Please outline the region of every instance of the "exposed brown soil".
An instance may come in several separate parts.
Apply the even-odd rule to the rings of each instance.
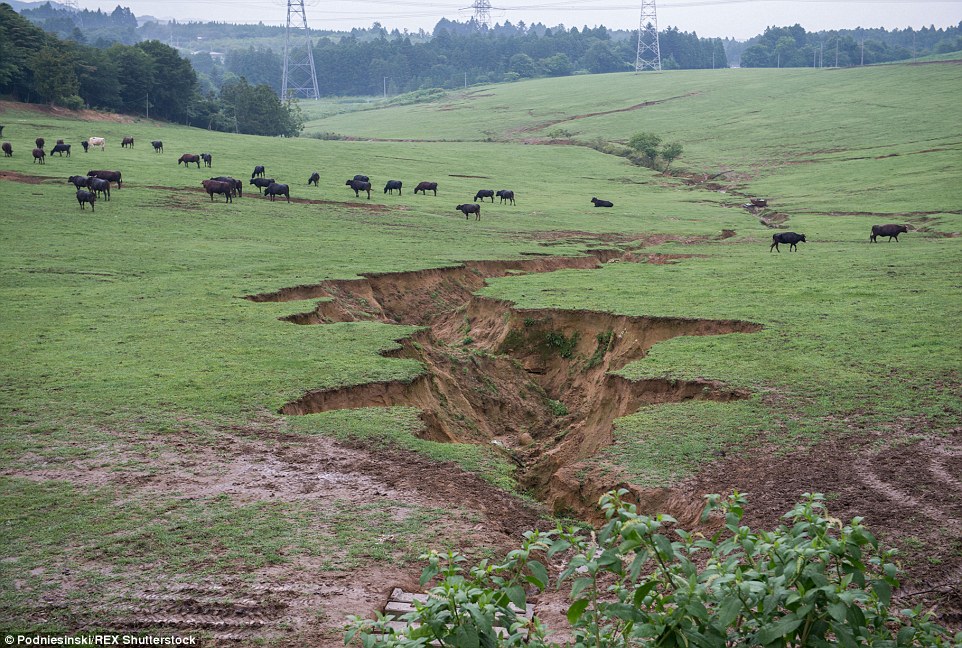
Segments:
[[[653,345],[680,335],[708,335],[755,332],[762,327],[751,322],[626,316],[585,310],[519,309],[506,302],[473,295],[490,278],[520,272],[549,272],[562,269],[591,269],[615,260],[667,263],[687,255],[636,255],[615,250],[593,250],[585,257],[543,257],[510,261],[471,261],[455,267],[408,272],[368,275],[356,280],[336,280],[247,297],[255,302],[323,298],[313,310],[283,318],[298,325],[370,319],[428,327],[384,355],[417,359],[426,371],[409,382],[393,381],[310,391],[281,409],[284,414],[307,414],[347,408],[406,405],[421,409],[425,438],[445,442],[498,443],[519,463],[522,482],[556,508],[593,516],[595,497],[559,478],[559,472],[612,442],[613,421],[645,405],[694,399],[729,400],[748,397],[748,393],[710,381],[627,380],[612,373],[646,354]]]
[[[450,464],[438,464],[411,452],[284,433],[283,418],[265,415],[249,428],[218,430],[201,438],[185,430],[162,439],[117,437],[109,456],[58,462],[27,456],[9,476],[41,481],[65,479],[78,486],[115,489],[137,501],[158,497],[189,500],[227,497],[236,504],[294,502],[329,510],[338,501],[355,506],[391,504],[450,510],[453,502],[466,516],[433,523],[431,530],[439,548],[447,543],[471,555],[484,545],[501,553],[514,547],[520,530],[538,527],[543,511]],[[213,634],[212,646],[232,641],[250,645],[266,640],[277,646],[341,645],[343,622],[349,614],[374,615],[394,584],[416,589],[421,564],[399,565],[381,560],[365,560],[365,567],[332,572],[319,557],[296,553],[284,564],[260,567],[237,567],[231,576],[183,574],[158,578],[105,566],[87,552],[66,552],[64,561],[30,573],[36,583],[16,580],[15,589],[41,587],[28,604],[31,618],[38,620],[70,610],[72,632],[107,630],[117,632],[166,630],[190,634],[203,631]],[[95,583],[86,579],[90,572],[102,575]],[[83,591],[83,604],[75,599]]]
[[[856,516],[864,516],[866,525],[888,545],[901,548],[907,557],[903,559],[902,586],[895,595],[900,606],[909,607],[920,604],[935,610],[939,622],[957,630],[962,628],[962,427],[951,431],[947,437],[928,437],[926,421],[915,421],[884,432],[859,432],[845,438],[829,439],[811,447],[786,454],[758,451],[747,457],[731,457],[702,468],[697,476],[677,486],[677,490],[696,493],[740,491],[749,495],[746,524],[771,527],[781,522],[779,516],[806,492],[826,492],[831,515],[846,521]]]
[[[136,120],[132,116],[84,109],[76,111],[57,106],[24,103],[0,100],[0,112],[11,110],[35,112],[41,114],[87,121],[106,121],[118,123],[132,123]]]
[[[19,182],[29,184],[39,184],[50,181],[55,179],[45,177],[35,176],[24,174],[14,171],[4,170],[0,170],[0,180]]]

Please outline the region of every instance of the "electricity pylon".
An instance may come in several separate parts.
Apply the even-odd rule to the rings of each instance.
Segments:
[[[642,0],[640,22],[639,26],[635,70],[639,71],[647,69],[658,71],[662,70],[661,64],[657,22],[656,0]]]
[[[286,35],[282,79],[281,99],[298,98],[319,99],[319,92],[314,62],[312,44],[308,28],[303,0],[288,0],[287,7]],[[295,25],[295,15],[299,15],[302,26]]]

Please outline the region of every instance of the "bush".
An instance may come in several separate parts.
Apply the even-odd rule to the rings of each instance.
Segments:
[[[408,625],[400,634],[387,625],[394,618],[381,616],[375,620],[351,619],[345,643],[358,639],[364,646],[413,647],[436,641],[445,646],[546,646],[545,629],[536,617],[529,623],[514,612],[526,605],[528,585],[543,591],[549,584],[548,569],[536,557],[570,555],[557,582],[570,581],[572,602],[566,614],[573,630],[575,648],[682,647],[787,646],[950,646],[962,641],[962,632],[953,639],[918,609],[896,612],[890,608],[892,590],[898,584],[892,550],[883,550],[857,517],[847,525],[828,515],[822,494],[810,494],[783,517],[788,523],[772,531],[754,531],[741,523],[746,500],[736,492],[727,498],[709,496],[703,520],[714,510],[724,514],[724,527],[710,537],[675,528],[673,542],[664,531],[676,521],[668,515],[644,516],[623,500],[627,490],[605,494],[600,502],[608,523],[595,533],[563,528],[548,532],[527,531],[521,546],[495,565],[484,561],[464,574],[465,558],[455,553],[427,555],[421,586],[440,575],[427,601],[400,619]],[[495,633],[495,624],[508,629],[503,637]]]
[[[77,95],[69,95],[71,96],[61,97],[57,102],[57,104],[68,109],[77,111],[82,109],[86,106],[83,98]]]

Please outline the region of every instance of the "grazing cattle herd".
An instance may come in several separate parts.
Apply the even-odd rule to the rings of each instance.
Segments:
[[[122,184],[122,172],[115,170],[90,170],[86,176],[70,175],[66,182],[75,186],[77,201],[83,211],[89,203],[93,212],[98,196],[105,201],[111,201],[111,183],[115,183],[119,190]],[[488,197],[493,205],[495,196],[500,199],[500,204],[516,205],[514,190],[479,189],[470,203],[459,204],[454,208],[464,214],[467,221],[473,213],[477,222],[481,219],[481,202]],[[242,197],[243,182],[230,176],[218,176],[200,182],[213,203],[214,194],[224,195],[225,203],[232,203],[234,197]],[[266,196],[273,202],[280,195],[291,201],[289,185],[277,182],[274,178],[266,178],[265,165],[255,165],[249,183],[257,187],[260,194]],[[898,242],[898,235],[909,231],[907,226],[902,224],[885,224],[871,226],[870,243],[876,243],[879,235]],[[805,235],[792,232],[781,232],[773,235],[770,251],[780,252],[779,244],[789,245],[789,251],[797,251],[797,244],[807,242]],[[372,184],[368,176],[358,174],[344,183],[359,197],[363,190],[371,200]],[[182,162],[186,168],[193,162],[198,169],[202,160],[206,168],[212,166],[212,153],[207,152],[198,154],[185,153],[178,160],[178,167]],[[44,137],[36,137],[32,155],[34,163],[45,164]],[[437,197],[438,182],[422,181],[415,186],[414,194],[431,192]],[[90,137],[80,142],[86,153],[90,147],[99,147],[104,151],[106,140],[102,137]],[[59,138],[50,153],[69,158],[71,146]],[[387,180],[383,193],[393,195],[396,190],[401,197],[403,183],[399,180]],[[754,209],[768,207],[768,200],[752,197],[744,207]],[[612,201],[592,197],[590,201],[595,207],[612,208]],[[3,142],[0,148],[6,157],[13,157],[13,148],[11,142]],[[124,136],[121,142],[121,148],[134,148],[134,137]],[[314,171],[308,181],[308,186],[319,187],[320,174]],[[163,153],[164,148],[162,140],[152,140],[151,144],[155,153]]]

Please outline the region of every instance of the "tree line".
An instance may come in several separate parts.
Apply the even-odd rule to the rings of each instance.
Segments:
[[[197,75],[190,62],[181,56],[177,50],[156,40],[141,41],[133,45],[114,43],[104,48],[94,47],[48,33],[16,13],[8,3],[0,5],[0,93],[25,102],[55,104],[74,109],[90,107],[129,114],[146,116],[218,130],[270,135],[297,135],[304,124],[296,105],[281,101],[270,86],[251,84],[241,77],[221,86],[219,93],[201,93]]]
[[[395,94],[430,88],[454,88],[477,83],[494,83],[528,78],[565,76],[578,73],[600,73],[629,71],[635,64],[636,44],[632,38],[615,36],[604,27],[530,29],[509,24],[492,30],[480,29],[470,23],[458,23],[441,19],[429,40],[414,42],[410,36],[394,37],[383,31],[372,38],[365,38],[355,33],[335,37],[325,36],[314,41],[313,54],[321,94],[329,96]],[[250,46],[242,50],[228,50],[222,71],[202,54],[196,64],[216,81],[243,75],[252,81],[271,84],[279,91],[283,56],[269,48]],[[722,40],[705,39],[670,28],[661,35],[663,66],[669,69],[728,67]]]
[[[741,67],[843,67],[890,62],[910,59],[916,56],[962,51],[962,23],[956,26],[944,29],[926,28],[888,31],[884,29],[866,29],[808,32],[798,24],[788,27],[768,27],[762,35],[749,40],[738,54]]]

